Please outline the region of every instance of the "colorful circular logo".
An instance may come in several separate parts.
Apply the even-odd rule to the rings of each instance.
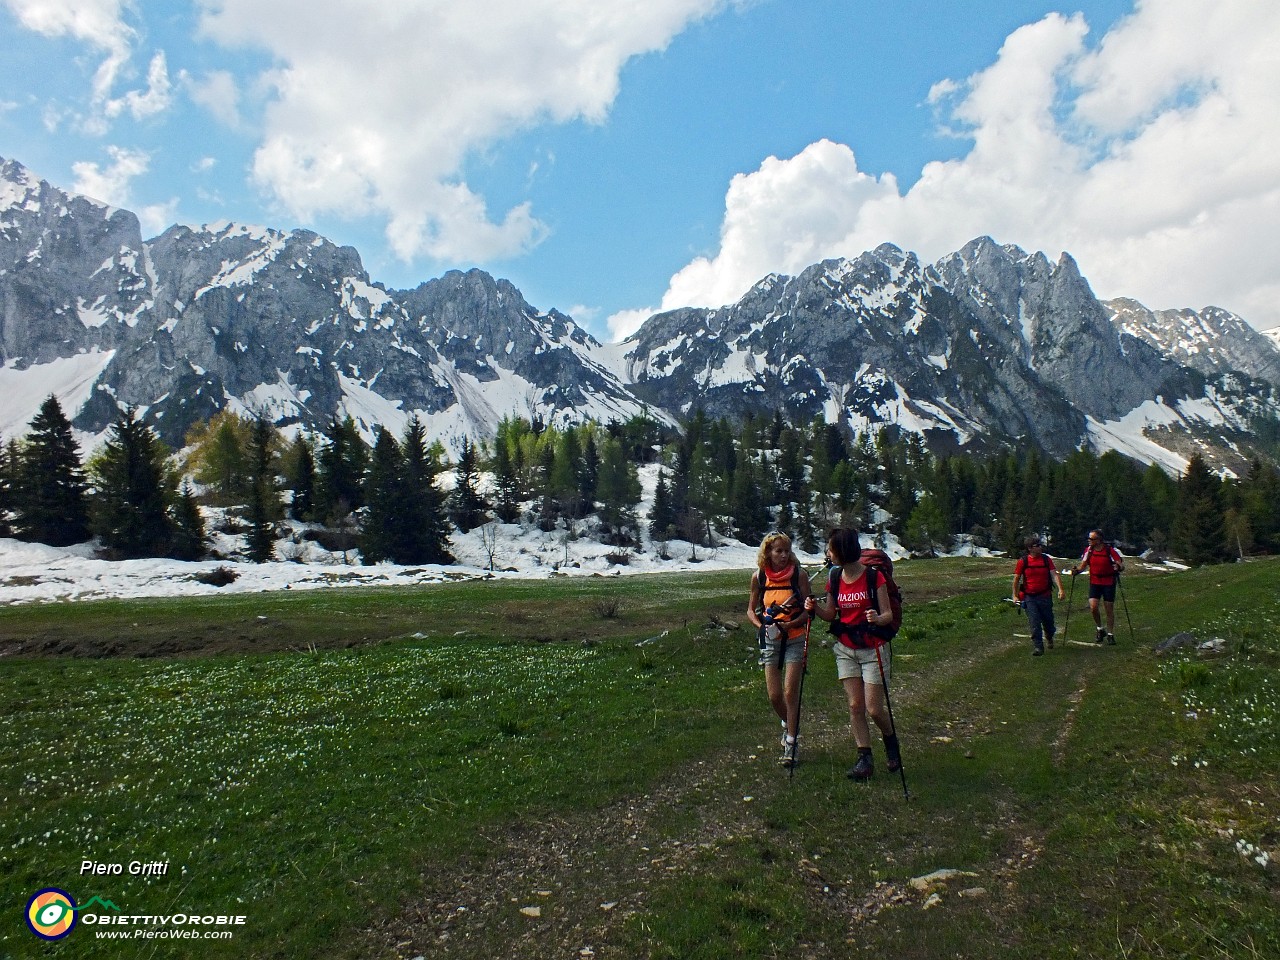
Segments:
[[[57,888],[46,888],[37,892],[29,901],[26,914],[28,925],[34,934],[46,940],[58,940],[68,935],[76,924],[76,904],[71,895]]]

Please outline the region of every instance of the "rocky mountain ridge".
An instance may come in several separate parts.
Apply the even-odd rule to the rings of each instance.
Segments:
[[[821,416],[859,432],[889,421],[919,432],[940,450],[1032,442],[1057,455],[1087,443],[1176,466],[1191,448],[1245,456],[1252,419],[1279,413],[1280,348],[1227,311],[1151,311],[1129,299],[1100,303],[1068,254],[1056,261],[981,238],[932,265],[888,244],[853,259],[817,263],[796,277],[767,276],[733,306],[659,313],[623,344],[602,346],[565,314],[532,308],[514,286],[478,270],[451,272],[408,291],[390,290],[368,278],[357,252],[302,229],[289,232],[224,223],[195,228],[178,225],[145,242],[134,214],[59,190],[12,161],[0,161],[0,385],[15,398],[0,402],[0,434],[15,436],[46,394],[57,393],[80,431],[104,431],[122,405],[137,406],[170,444],[180,444],[188,428],[225,407],[267,415],[283,427],[318,429],[332,417],[351,415],[368,436],[379,424],[397,433],[412,415],[448,445],[489,436],[503,415],[563,423],[647,414],[674,421],[699,406],[716,416],[782,411],[795,421]]]

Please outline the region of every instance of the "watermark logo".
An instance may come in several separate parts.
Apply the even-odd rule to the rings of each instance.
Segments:
[[[69,935],[76,925],[76,903],[70,894],[57,888],[45,888],[34,894],[28,904],[26,915],[28,925],[33,933],[44,940],[53,941],[59,940]]]

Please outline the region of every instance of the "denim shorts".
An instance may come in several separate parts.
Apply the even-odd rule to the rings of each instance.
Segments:
[[[760,646],[759,666],[766,667],[770,665],[779,666],[779,650],[782,640],[780,638],[772,641],[763,641]],[[786,664],[798,664],[804,661],[804,634],[800,633],[799,635],[786,641],[786,649],[783,655]]]

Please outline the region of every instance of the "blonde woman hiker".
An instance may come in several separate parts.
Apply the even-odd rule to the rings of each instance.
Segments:
[[[798,741],[800,692],[803,679],[806,629],[810,618],[805,608],[806,598],[810,597],[809,581],[794,552],[790,538],[783,533],[772,533],[765,537],[758,551],[758,569],[752,574],[747,615],[751,623],[757,627],[760,646],[760,663],[763,668],[769,701],[780,720],[782,754],[779,763],[792,768],[798,760]]]

